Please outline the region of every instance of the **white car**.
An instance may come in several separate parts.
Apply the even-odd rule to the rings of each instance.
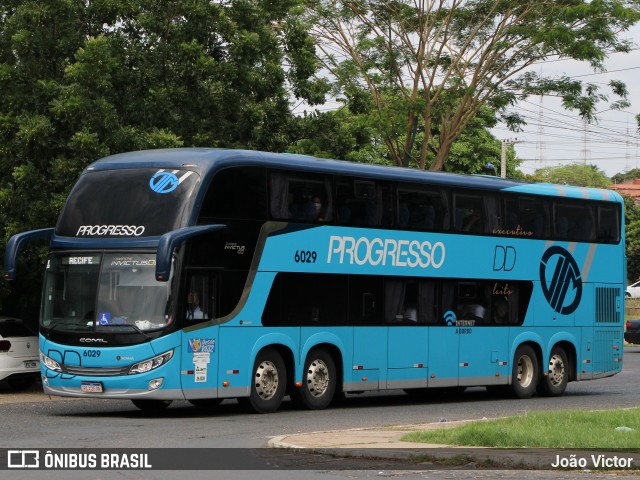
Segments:
[[[27,388],[37,379],[40,371],[39,356],[39,345],[37,335],[21,321],[14,318],[0,317],[0,381],[4,380],[10,388],[15,390]]]
[[[625,294],[627,298],[640,298],[640,281],[638,281],[628,286]]]

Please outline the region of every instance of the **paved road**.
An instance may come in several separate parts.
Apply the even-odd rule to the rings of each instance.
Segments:
[[[16,395],[0,387],[0,408],[2,423],[1,448],[17,448],[90,447],[99,449],[127,447],[131,448],[150,447],[260,448],[265,446],[271,437],[291,433],[423,423],[515,415],[534,410],[595,409],[637,406],[640,395],[640,347],[625,348],[624,371],[620,375],[591,382],[571,383],[564,396],[556,399],[534,398],[527,400],[507,400],[489,396],[484,389],[471,389],[459,398],[418,402],[399,392],[386,396],[375,394],[349,397],[345,403],[329,410],[308,412],[295,410],[286,402],[280,412],[269,415],[252,415],[244,413],[234,401],[226,401],[213,411],[196,409],[186,402],[176,402],[159,416],[139,411],[128,401],[81,399],[66,400],[50,399],[36,390]],[[323,459],[317,461],[318,471],[305,471],[302,477],[318,479],[321,471],[324,478],[370,478],[380,471],[394,470],[394,475],[409,478],[452,478],[446,471],[426,473],[412,471],[399,474],[401,466],[356,463],[352,465],[339,460]],[[120,476],[110,477],[102,473],[94,478],[139,478],[133,472],[126,472]],[[302,458],[284,458],[282,462],[292,462],[307,465],[310,460]],[[348,475],[341,469],[351,465],[360,473]],[[145,478],[162,478],[159,473],[146,472]],[[545,472],[537,472],[526,478],[544,478]],[[493,478],[483,471],[472,478]],[[274,475],[273,478],[301,478],[297,476]],[[271,477],[270,471],[259,476],[265,480]],[[552,478],[574,478],[555,473]],[[227,478],[248,478],[231,474]],[[190,472],[188,478],[197,477],[196,472]]]

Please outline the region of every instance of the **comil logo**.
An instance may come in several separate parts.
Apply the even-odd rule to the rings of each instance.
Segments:
[[[540,277],[543,293],[550,306],[557,312],[561,314],[566,315],[573,313],[577,308],[581,300],[582,292],[582,281],[580,269],[572,255],[564,248],[557,246],[553,246],[546,251],[541,259],[540,268]]]

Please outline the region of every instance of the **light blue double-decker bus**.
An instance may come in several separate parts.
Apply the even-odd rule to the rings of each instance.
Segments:
[[[401,389],[413,395],[483,386],[520,398],[561,395],[570,381],[591,380],[620,373],[622,362],[625,270],[623,202],[616,193],[603,190],[525,183],[489,177],[457,175],[251,151],[212,149],[172,149],[126,153],[103,158],[86,168],[69,195],[56,227],[17,234],[6,246],[4,277],[15,278],[18,252],[23,242],[49,237],[51,249],[46,266],[40,321],[41,376],[46,394],[131,400],[141,409],[160,409],[179,398],[200,406],[212,406],[227,398],[236,398],[250,410],[263,413],[277,410],[286,396],[303,408],[322,409],[344,393]]]

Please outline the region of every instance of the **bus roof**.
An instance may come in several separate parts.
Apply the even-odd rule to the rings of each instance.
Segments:
[[[152,168],[167,169],[188,168],[197,172],[207,184],[216,171],[233,166],[262,166],[282,169],[354,176],[403,182],[421,183],[456,188],[472,188],[486,190],[504,190],[516,193],[585,199],[622,202],[622,198],[615,192],[606,190],[550,184],[531,183],[482,175],[466,175],[443,172],[424,171],[413,168],[394,167],[326,159],[302,155],[243,150],[207,148],[176,148],[171,149],[147,150],[118,154],[103,158],[89,165],[85,171],[139,168]]]

